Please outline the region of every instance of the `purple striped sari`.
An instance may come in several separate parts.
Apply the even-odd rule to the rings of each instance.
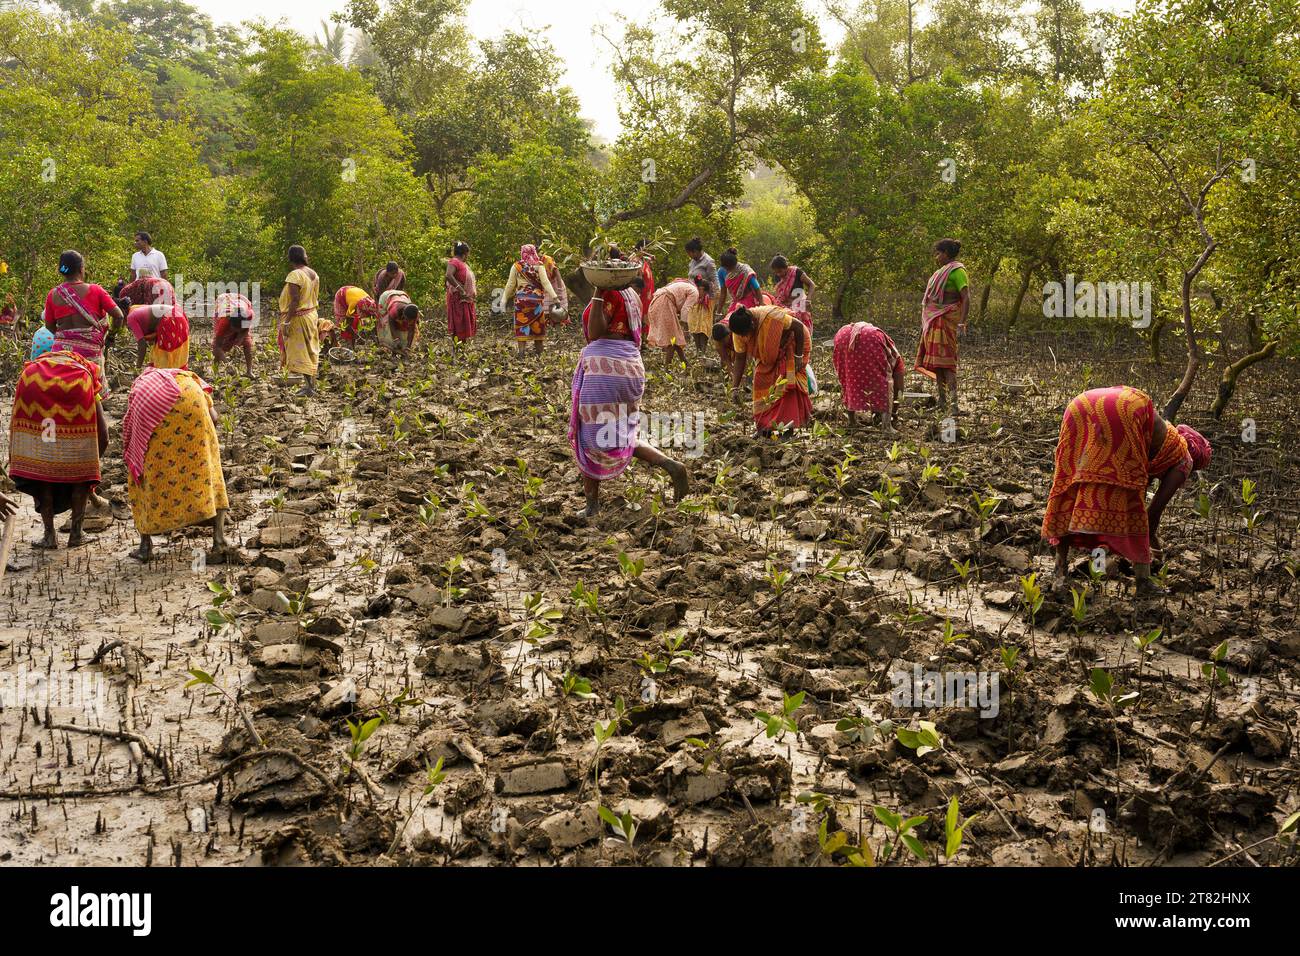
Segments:
[[[589,343],[582,351],[572,382],[570,423],[568,437],[580,470],[587,477],[602,481],[619,476],[629,464],[636,446],[640,421],[639,404],[644,391],[646,377],[639,348],[634,342],[623,339],[600,338]]]

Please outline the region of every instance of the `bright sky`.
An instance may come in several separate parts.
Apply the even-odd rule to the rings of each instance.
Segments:
[[[567,81],[580,98],[585,116],[594,121],[597,133],[612,140],[619,130],[615,90],[608,75],[609,52],[602,41],[593,41],[592,28],[598,22],[613,27],[615,13],[637,14],[657,5],[651,0],[553,0],[549,3],[514,0],[471,0],[468,21],[471,32],[478,37],[492,36],[510,28],[543,30],[567,68]],[[305,35],[320,34],[320,22],[344,7],[345,0],[188,0],[218,22],[237,23],[255,18],[282,19]],[[1090,10],[1132,11],[1133,0],[1083,0],[1083,6]],[[828,17],[820,17],[826,42],[834,44],[841,38],[843,30]],[[823,10],[820,0],[805,0],[808,9]]]

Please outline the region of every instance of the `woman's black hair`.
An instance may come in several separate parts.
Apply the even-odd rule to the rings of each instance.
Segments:
[[[396,273],[399,269],[398,263],[391,260],[386,263],[385,270],[391,274]]]
[[[714,341],[720,342],[727,338],[731,333],[730,328],[721,322],[717,322],[712,326],[711,336]]]
[[[117,306],[124,314],[128,313],[133,306],[131,300],[125,297],[117,297],[114,301]]]
[[[409,304],[403,308],[403,315],[406,320],[415,320],[419,318],[419,308],[414,304]]]
[[[733,269],[738,263],[738,255],[735,248],[728,248],[719,258],[719,264],[727,269]]]
[[[645,238],[640,238],[635,242],[634,248],[636,251],[640,251],[646,248],[649,244],[649,240]]]
[[[618,246],[614,245],[610,245],[608,251],[608,258],[611,260],[622,260],[626,258],[624,254]]]
[[[65,250],[60,256],[58,269],[60,273],[65,276],[69,276],[80,274],[84,268],[84,258],[80,253],[74,250]]]
[[[742,307],[732,312],[729,318],[730,327],[733,332],[740,335],[746,335],[753,331],[754,325],[754,318],[751,312],[746,308]]]
[[[684,248],[687,253],[699,252],[703,252],[703,243],[701,237],[695,236],[686,241]]]
[[[288,252],[288,259],[292,264],[304,266],[308,265],[308,259],[306,251],[302,245],[294,244],[289,247]]]
[[[787,268],[789,265],[788,261],[784,255],[778,255],[774,256],[769,265],[769,268],[773,270],[778,269]]]
[[[463,241],[455,242],[453,249],[453,256],[463,256],[469,253],[470,249],[469,245]]]
[[[936,251],[942,252],[951,259],[955,259],[959,255],[961,248],[961,241],[949,238],[943,238],[936,242],[932,248]]]

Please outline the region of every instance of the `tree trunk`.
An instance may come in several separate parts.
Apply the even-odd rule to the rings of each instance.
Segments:
[[[845,272],[844,276],[838,286],[833,302],[832,317],[835,322],[841,325],[846,321],[843,305],[848,291],[858,270],[854,267],[849,267]]]
[[[1158,365],[1162,362],[1161,347],[1161,336],[1169,320],[1169,314],[1161,311],[1156,317],[1149,332],[1149,346],[1152,363]]]
[[[1182,284],[1182,314],[1184,330],[1187,340],[1187,363],[1182,380],[1164,408],[1163,416],[1167,422],[1173,422],[1192,387],[1202,362],[1203,355],[1192,320],[1192,303],[1193,287],[1195,279],[1217,246],[1216,240],[1210,239],[1191,268],[1184,272]]]
[[[1276,350],[1280,341],[1275,339],[1266,343],[1260,348],[1226,367],[1218,387],[1218,394],[1211,411],[1215,419],[1219,419],[1234,394],[1238,377],[1246,368],[1270,358]]]
[[[995,279],[1003,261],[1003,257],[999,257],[990,271],[988,278],[981,292],[977,317],[981,322],[987,317],[989,298]]]
[[[1014,326],[1018,320],[1024,300],[1027,294],[1037,262],[1027,264],[1022,274],[1021,281],[1010,315],[1009,328]]]

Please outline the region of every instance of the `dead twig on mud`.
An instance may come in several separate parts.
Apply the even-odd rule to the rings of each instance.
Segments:
[[[170,768],[165,758],[157,752],[146,738],[132,730],[117,731],[105,728],[85,727],[75,725],[50,723],[46,725],[46,730],[69,732],[101,737],[127,743],[139,748],[159,769],[167,783],[171,782]],[[137,762],[142,762],[137,755]]]

